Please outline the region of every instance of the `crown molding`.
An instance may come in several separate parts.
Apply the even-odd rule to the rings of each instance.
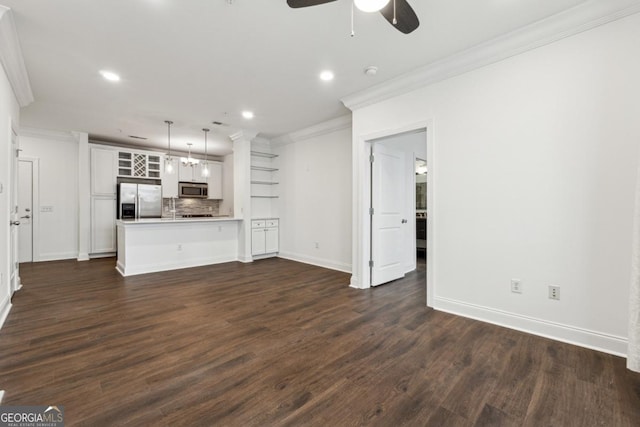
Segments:
[[[20,127],[19,134],[22,137],[26,137],[42,139],[53,140],[65,142],[79,142],[72,132],[66,132],[35,128],[28,127]]]
[[[271,141],[272,146],[282,146],[320,136],[350,127],[352,123],[352,116],[349,114],[314,125],[279,137]]]
[[[229,136],[229,137],[234,143],[239,140],[243,139],[249,141],[253,140],[258,134],[258,132],[257,131],[247,130],[241,130],[237,132],[230,135]]]
[[[363,91],[349,95],[341,99],[344,105],[353,111],[414,90],[500,61],[591,29],[625,17],[640,12],[640,0],[591,0],[566,10],[453,55],[379,84]]]
[[[8,8],[4,6],[0,6],[0,62],[6,73],[20,107],[25,107],[34,101],[34,99],[22,53],[12,11]]]

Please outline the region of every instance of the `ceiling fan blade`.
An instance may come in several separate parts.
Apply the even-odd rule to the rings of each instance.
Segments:
[[[312,6],[319,5],[332,2],[337,0],[287,0],[287,4],[292,8],[299,8]]]
[[[394,0],[391,0],[380,12],[389,23],[404,34],[408,34],[418,28],[419,24],[419,20],[415,12],[406,0],[395,0],[396,14],[395,12],[397,23],[393,25],[394,13]]]

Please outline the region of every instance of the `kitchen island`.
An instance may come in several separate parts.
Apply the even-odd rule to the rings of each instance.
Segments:
[[[234,261],[238,259],[238,235],[240,219],[225,217],[215,217],[213,218],[164,218],[129,220],[120,220],[116,221],[117,231],[117,262],[116,269],[124,276],[171,270]]]

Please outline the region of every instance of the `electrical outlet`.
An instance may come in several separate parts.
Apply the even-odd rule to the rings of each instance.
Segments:
[[[549,299],[558,300],[560,300],[560,286],[549,285],[548,290],[549,288],[549,296],[548,294]]]
[[[315,249],[319,249],[319,242],[314,242]]]
[[[511,279],[511,292],[514,293],[522,293],[522,284],[520,280],[518,279]]]
[[[183,245],[179,244],[177,246],[177,251],[182,251],[182,246]]]

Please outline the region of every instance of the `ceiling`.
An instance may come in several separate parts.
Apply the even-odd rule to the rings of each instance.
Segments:
[[[0,0],[0,4],[12,8],[35,100],[21,112],[21,126],[53,130],[88,132],[90,138],[151,147],[167,147],[167,128],[163,120],[172,120],[172,148],[186,150],[188,141],[194,144],[194,151],[204,151],[203,127],[209,127],[209,153],[222,155],[232,152],[229,136],[241,129],[254,130],[266,139],[285,134],[349,113],[339,99],[585,2],[581,0],[409,0],[422,24],[408,36],[397,31],[379,14],[355,13],[355,37],[350,37],[351,0],[345,0],[303,9],[290,9],[284,0]],[[107,69],[120,74],[120,82],[108,82],[98,72]],[[334,70],[335,80],[323,83],[317,76],[324,69]],[[364,75],[365,66],[378,66],[377,76]],[[241,110],[255,111],[255,119],[243,119]],[[225,125],[212,125],[215,120]]]

